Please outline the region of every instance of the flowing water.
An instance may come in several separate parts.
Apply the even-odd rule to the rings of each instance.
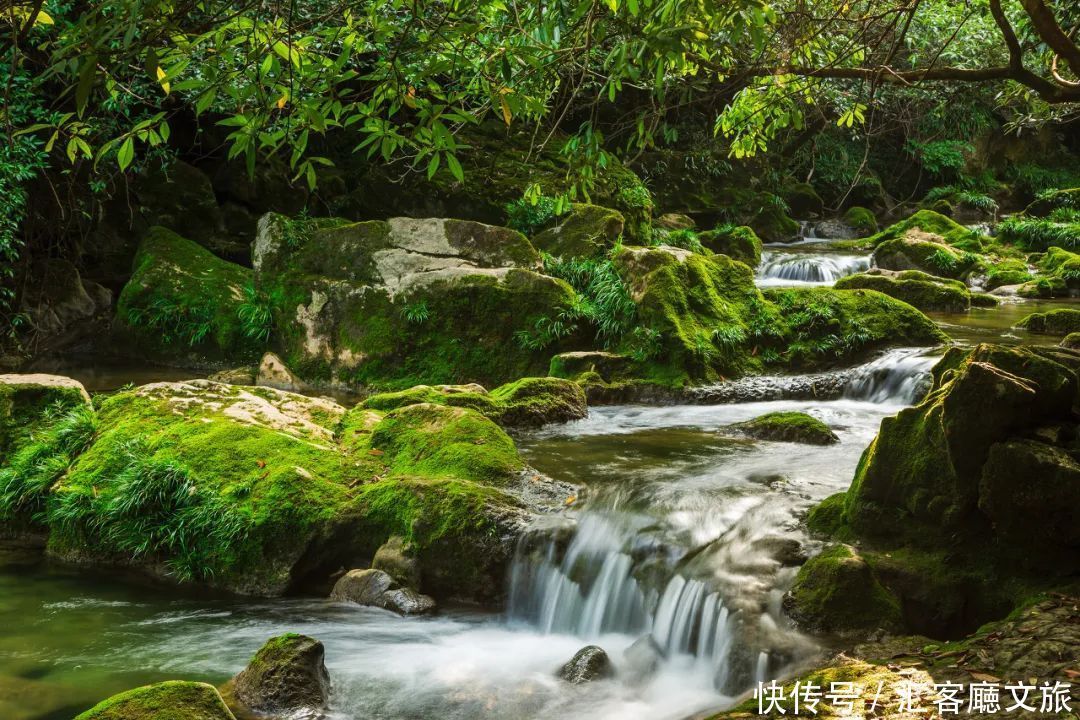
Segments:
[[[519,436],[518,443],[530,463],[546,474],[587,487],[571,510],[545,519],[522,538],[509,572],[507,610],[502,615],[445,607],[434,617],[405,619],[381,610],[306,598],[256,601],[163,589],[92,570],[61,567],[24,552],[0,552],[0,715],[9,720],[66,720],[103,698],[140,684],[167,679],[197,679],[219,684],[239,670],[267,638],[290,630],[322,639],[334,685],[333,720],[466,720],[687,718],[702,710],[719,708],[757,680],[771,678],[819,653],[818,641],[798,633],[786,620],[780,604],[801,559],[817,550],[799,525],[806,508],[849,485],[856,463],[884,417],[919,399],[935,357],[918,350],[894,350],[857,369],[817,376],[747,379],[747,392],[726,393],[723,387],[701,389],[699,404],[661,407],[631,406],[592,408],[588,419]],[[773,410],[803,410],[825,421],[840,439],[827,447],[750,441],[727,426]],[[1059,303],[1028,303],[936,318],[962,342],[1051,340],[1009,329],[1021,316]],[[554,671],[588,642],[603,646],[618,669],[617,679],[570,687],[554,678]],[[144,369],[64,367],[103,390],[146,379]],[[733,402],[750,396],[770,401]]]
[[[823,251],[814,246],[803,246],[782,251],[768,250],[763,252],[761,263],[757,271],[757,284],[761,287],[792,286],[830,286],[841,278],[867,270],[870,266],[870,256]]]

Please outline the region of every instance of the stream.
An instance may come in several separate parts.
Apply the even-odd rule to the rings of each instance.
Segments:
[[[586,419],[517,436],[525,459],[544,474],[588,487],[571,511],[542,520],[522,538],[508,575],[508,602],[502,615],[446,606],[434,617],[405,619],[381,610],[306,597],[256,601],[162,588],[92,570],[69,568],[11,548],[0,554],[0,717],[12,720],[66,720],[111,694],[145,683],[179,678],[221,683],[240,670],[267,638],[291,630],[323,640],[334,688],[333,720],[518,720],[528,718],[678,720],[722,706],[760,680],[767,680],[820,654],[823,640],[801,635],[785,618],[780,604],[800,561],[817,550],[800,526],[801,515],[813,504],[848,487],[861,453],[876,433],[881,419],[918,400],[937,354],[900,348],[846,374],[840,391],[826,400],[779,400],[695,405],[596,407]],[[724,427],[775,410],[803,410],[827,422],[841,441],[825,447],[746,440]],[[828,284],[866,259],[803,248],[767,255],[758,276],[761,284]],[[986,340],[1017,343],[1032,337],[1010,327],[1020,317],[1054,303],[1022,303],[962,314],[935,314],[935,319],[963,345]],[[554,678],[554,671],[590,642],[605,648],[620,674],[616,679],[572,687]],[[172,377],[141,368],[83,367],[70,363],[51,366],[99,390]]]

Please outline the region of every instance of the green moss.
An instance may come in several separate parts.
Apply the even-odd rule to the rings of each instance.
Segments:
[[[1075,248],[1080,246],[1080,222],[1055,222],[1049,219],[1035,218],[1017,215],[1005,219],[997,228],[1000,237],[1029,251],[1044,251],[1051,247]]]
[[[729,426],[733,429],[758,439],[785,442],[792,442],[819,445],[826,445],[838,442],[838,438],[828,426],[820,420],[802,412],[771,412],[748,421]]]
[[[215,687],[204,683],[169,681],[134,689],[109,698],[91,709],[77,716],[76,720],[235,720]]]
[[[1026,263],[1015,259],[1007,259],[991,265],[987,273],[987,288],[992,289],[1007,285],[1020,285],[1031,280],[1032,276]]]
[[[786,242],[797,239],[800,228],[799,223],[790,217],[784,204],[779,198],[767,196],[759,197],[757,202],[761,203],[754,217],[747,223],[764,242]]]
[[[1080,331],[1080,310],[1066,308],[1040,313],[1034,313],[1027,316],[1020,321],[1017,326],[1033,332],[1060,335],[1064,336],[1074,332]]]
[[[843,220],[847,225],[854,229],[863,237],[869,236],[878,232],[878,223],[875,214],[867,208],[858,206],[853,206],[844,213]]]
[[[947,244],[971,250],[970,244],[974,243],[980,246],[983,240],[979,233],[967,229],[950,218],[931,210],[920,210],[909,217],[888,227],[870,238],[871,244],[876,247],[886,242],[903,238],[913,231],[939,236]]]
[[[1071,349],[1080,349],[1080,331],[1067,334],[1060,344],[1063,347]]]
[[[939,236],[922,234],[917,230],[911,230],[906,236],[882,242],[876,246],[873,257],[874,265],[887,270],[902,271],[916,270],[936,276],[948,278],[961,278],[976,267],[980,257],[971,253],[960,251],[942,241]]]
[[[944,280],[918,271],[905,271],[894,276],[871,272],[849,276],[838,280],[833,287],[837,289],[869,289],[878,291],[907,303],[923,311],[944,311],[961,312],[968,309],[970,301],[970,292],[961,282]]]
[[[715,253],[727,255],[733,259],[754,267],[760,264],[762,249],[762,242],[749,226],[721,225],[715,229],[697,234],[697,238],[703,247]]]
[[[89,405],[89,398],[82,386],[72,382],[53,382],[53,378],[40,381],[33,376],[17,375],[0,375],[0,468],[9,463],[11,458],[22,445],[35,436],[37,430],[43,425],[50,425],[58,416],[71,409]]]
[[[213,361],[240,361],[253,359],[262,348],[262,340],[247,335],[237,307],[245,301],[245,289],[254,286],[252,270],[220,259],[204,248],[162,227],[150,228],[136,255],[131,279],[122,290],[117,302],[117,318],[144,350],[156,355],[194,354]]]
[[[1051,299],[1069,296],[1069,287],[1064,279],[1056,277],[1041,277],[1023,284],[1018,290],[1018,296],[1030,299]]]
[[[901,626],[900,604],[896,597],[883,587],[865,560],[850,546],[841,544],[829,548],[806,562],[799,571],[786,604],[789,613],[804,627],[821,631],[870,630],[880,628],[895,629]]]
[[[1038,218],[1046,217],[1051,214],[1054,210],[1064,208],[1080,209],[1080,188],[1071,188],[1067,189],[1059,189],[1042,192],[1025,210],[1026,215]]]
[[[617,211],[591,204],[574,204],[569,214],[560,219],[557,225],[538,234],[532,240],[533,245],[539,250],[556,257],[589,258],[596,258],[604,256],[622,235],[625,224],[624,216]]]
[[[785,187],[783,191],[783,198],[791,213],[800,218],[805,218],[818,215],[822,212],[824,204],[822,199],[811,184],[803,182],[801,183],[793,183]]]
[[[971,292],[970,297],[971,307],[980,307],[985,308],[998,306],[999,302],[998,298],[990,294],[975,292]]]
[[[401,475],[462,478],[498,485],[507,483],[525,467],[512,440],[493,422],[474,410],[426,403],[406,406],[389,412],[372,431],[371,446],[385,454],[385,460],[392,472]]]

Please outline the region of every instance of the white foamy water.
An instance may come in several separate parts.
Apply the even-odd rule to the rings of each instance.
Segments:
[[[765,251],[758,269],[756,283],[761,287],[788,286],[822,286],[831,285],[841,278],[867,270],[870,266],[870,255],[852,255],[831,253],[793,252]]]

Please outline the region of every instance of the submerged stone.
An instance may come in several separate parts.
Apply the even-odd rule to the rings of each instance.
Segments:
[[[204,683],[177,681],[168,681],[131,690],[109,698],[91,709],[77,716],[76,720],[236,720],[215,687]]]

